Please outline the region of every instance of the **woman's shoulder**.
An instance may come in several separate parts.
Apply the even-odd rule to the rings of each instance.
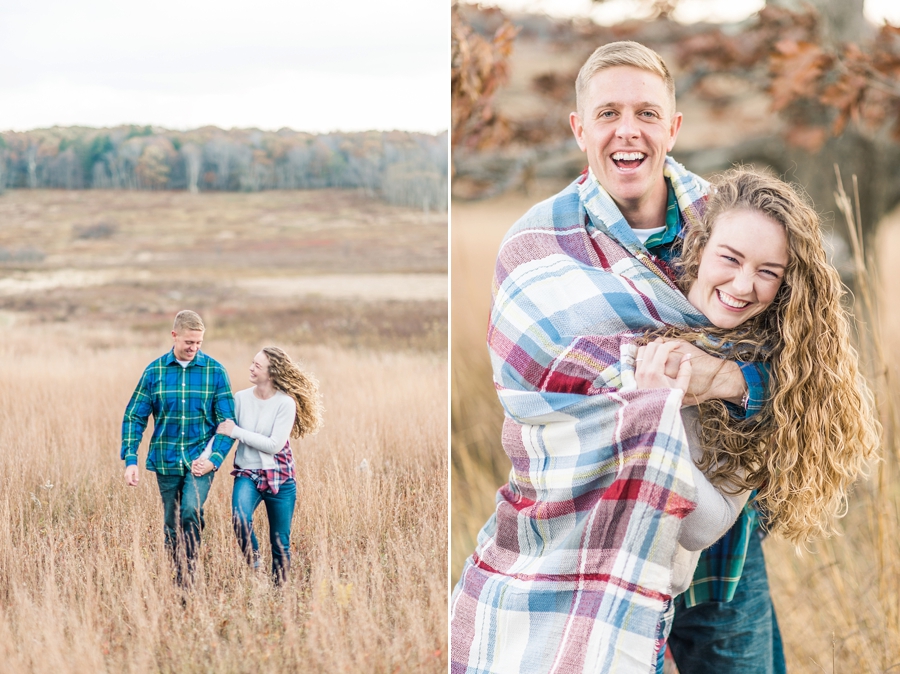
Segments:
[[[274,395],[267,399],[262,399],[256,396],[254,392],[255,387],[250,387],[234,393],[235,398],[241,398],[245,400],[251,400],[265,406],[284,407],[292,406],[294,402],[291,396],[279,390],[275,390]]]
[[[273,401],[277,400],[280,407],[281,406],[291,406],[293,409],[294,403],[294,399],[289,395],[280,390],[276,390],[275,394],[272,398]]]

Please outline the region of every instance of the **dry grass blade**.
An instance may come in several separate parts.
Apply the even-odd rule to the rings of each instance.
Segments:
[[[854,265],[854,311],[862,370],[874,395],[883,430],[881,456],[873,481],[860,484],[851,498],[850,511],[841,524],[842,536],[814,544],[811,554],[795,557],[782,541],[768,541],[766,551],[773,597],[777,608],[790,670],[806,672],[830,671],[826,669],[829,659],[831,672],[851,671],[886,672],[900,660],[900,615],[897,598],[900,594],[900,556],[896,548],[900,494],[894,479],[900,456],[897,445],[898,391],[887,355],[892,352],[887,340],[895,338],[884,333],[879,312],[886,305],[875,276],[876,263],[862,235],[856,176],[852,198],[847,194],[836,166],[836,201],[847,228]],[[834,634],[828,642],[823,636]]]

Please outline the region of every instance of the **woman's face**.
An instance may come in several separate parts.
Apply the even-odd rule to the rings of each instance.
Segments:
[[[261,351],[254,357],[250,367],[250,382],[258,386],[267,384],[270,380],[269,373],[269,360],[265,353]]]
[[[727,329],[736,327],[762,312],[772,303],[782,282],[789,259],[788,241],[784,227],[756,210],[742,209],[723,213],[714,223],[711,235],[701,257],[697,278],[688,294],[688,300],[716,326]]]

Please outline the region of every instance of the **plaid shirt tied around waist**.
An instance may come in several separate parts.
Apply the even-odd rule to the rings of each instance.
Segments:
[[[227,373],[218,362],[199,351],[186,367],[182,367],[171,351],[147,366],[127,406],[123,420],[121,457],[128,466],[137,464],[138,448],[151,413],[155,421],[146,464],[146,469],[165,475],[185,475],[190,469],[191,462],[199,457],[211,437],[215,436],[210,459],[218,469],[234,442],[230,437],[216,434],[216,425],[227,419],[234,419],[234,402]]]
[[[291,479],[295,479],[295,467],[289,440],[282,449],[274,455],[277,467],[273,469],[244,469],[235,464],[234,469],[230,474],[236,477],[245,477],[251,479],[255,484],[258,491],[263,492],[267,491],[273,494],[278,494],[281,486]]]

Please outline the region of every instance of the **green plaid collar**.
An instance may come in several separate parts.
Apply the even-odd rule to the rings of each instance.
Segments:
[[[204,367],[207,365],[208,357],[203,352],[198,350],[193,359],[189,363],[187,367],[195,366],[199,367]],[[174,348],[169,351],[169,353],[164,357],[163,364],[166,366],[174,364],[180,364],[174,354]]]
[[[665,231],[650,236],[644,246],[648,249],[659,246],[668,244],[674,241],[680,233],[682,227],[681,222],[681,215],[678,205],[676,195],[670,180],[665,177],[667,188],[667,204],[665,220]]]

